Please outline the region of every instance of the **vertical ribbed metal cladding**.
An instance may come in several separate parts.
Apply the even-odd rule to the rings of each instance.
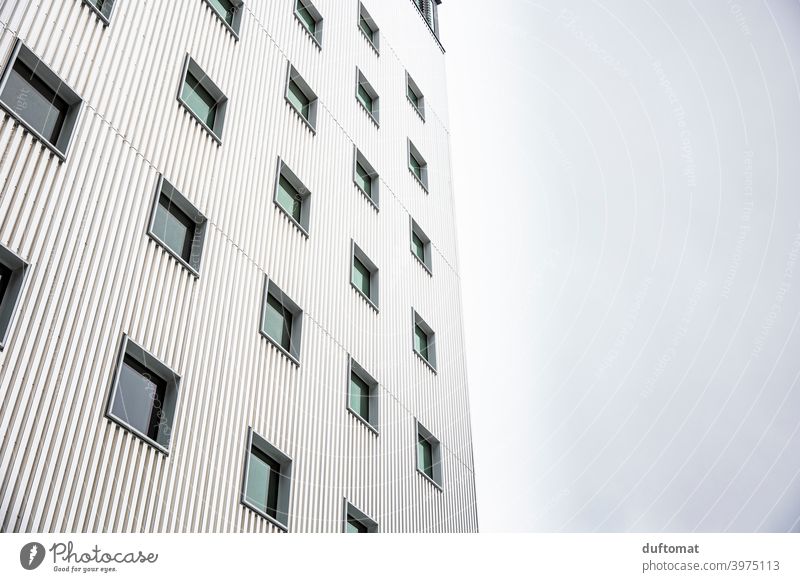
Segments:
[[[343,497],[379,523],[380,532],[476,531],[478,527],[455,229],[443,54],[411,3],[362,0],[382,31],[379,56],[358,29],[358,0],[314,0],[325,21],[321,50],[293,15],[294,0],[247,0],[237,41],[203,0],[166,2],[118,0],[107,28],[81,0],[0,0],[0,58],[4,65],[18,37],[84,100],[66,162],[60,161],[7,114],[0,115],[0,242],[32,265],[0,363],[0,524],[1,531],[274,532],[280,529],[240,503],[249,426],[293,460],[288,529],[293,532],[340,532]],[[125,334],[182,377],[168,456],[105,417],[115,364]],[[161,174],[209,219],[199,278],[195,278],[147,234],[147,221]],[[265,275],[303,309],[300,365],[291,362],[259,334]],[[219,145],[177,101],[185,55],[189,54],[229,99]],[[273,201],[279,156],[311,191],[309,237],[305,238]],[[347,410],[348,361],[351,356],[380,383],[378,435]],[[416,418],[441,442],[444,484],[441,491],[416,471]],[[285,101],[286,72],[290,62],[320,98],[314,133]],[[351,286],[351,238],[380,270],[380,304],[378,312]],[[437,368],[434,373],[412,350],[411,308],[417,311],[436,333]],[[354,144],[380,175],[380,209],[369,203],[353,182]],[[413,217],[433,242],[433,275],[428,274],[410,252],[409,217]],[[379,94],[380,126],[376,125],[355,99],[357,66]],[[406,144],[409,137],[429,163],[429,190],[425,192],[408,169]],[[426,117],[424,123],[405,97],[405,71],[410,72],[425,95]]]

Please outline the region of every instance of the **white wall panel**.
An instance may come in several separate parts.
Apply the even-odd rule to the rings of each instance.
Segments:
[[[81,96],[84,104],[67,160],[62,164],[7,115],[0,115],[0,242],[32,264],[0,366],[0,527],[4,531],[277,531],[275,527],[239,503],[248,425],[294,460],[289,531],[341,531],[343,496],[379,522],[381,531],[475,531],[477,520],[450,164],[443,54],[412,3],[405,0],[364,1],[381,28],[381,55],[376,55],[357,28],[357,0],[314,0],[325,20],[321,51],[293,16],[293,0],[249,0],[237,42],[202,0],[118,0],[108,28],[79,0],[0,0],[0,56],[4,64],[17,36]],[[129,336],[183,376],[168,457],[103,417],[122,334]],[[200,278],[194,278],[145,233],[160,172],[209,218]],[[230,99],[221,146],[209,137],[176,100],[185,53],[189,53]],[[295,366],[258,334],[264,275],[273,279],[304,311],[301,365]],[[312,192],[310,235],[306,240],[272,203],[279,155]],[[346,411],[348,353],[380,382],[380,434],[376,436]],[[442,441],[445,488],[441,493],[415,472],[415,417]],[[320,97],[316,134],[309,131],[283,99],[289,59]],[[349,284],[351,238],[380,269],[380,313],[374,312]],[[415,308],[436,331],[438,369],[435,375],[411,351],[411,308]],[[375,210],[352,183],[354,144],[381,175],[380,211]],[[433,277],[421,268],[409,251],[409,214],[434,242]],[[356,66],[380,94],[380,128],[371,121],[355,99]],[[406,137],[411,138],[429,162],[430,193],[421,190],[406,166]],[[427,114],[424,124],[404,97],[407,68],[425,93]]]

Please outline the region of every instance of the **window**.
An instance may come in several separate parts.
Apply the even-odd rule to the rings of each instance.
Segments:
[[[0,351],[4,349],[20,297],[29,266],[20,258],[5,247],[0,244]]]
[[[347,409],[376,434],[378,433],[379,395],[379,389],[378,382],[353,359],[349,357],[349,371]]]
[[[441,0],[414,0],[414,3],[431,30],[438,39],[439,34],[438,17],[438,5],[441,4]]]
[[[241,19],[243,11],[243,0],[204,0],[208,5],[220,19],[228,30],[238,41],[241,25]]]
[[[82,100],[48,67],[29,49],[18,39],[0,81],[0,105],[4,109],[45,146],[55,153],[60,160],[65,160],[71,140],[75,130]]]
[[[345,497],[344,507],[343,533],[376,533],[378,530],[378,524],[364,513],[350,503],[349,503]]]
[[[361,71],[357,69],[357,75],[356,96],[358,101],[367,112],[376,125],[379,125],[379,98],[377,93],[366,79]]]
[[[354,166],[354,182],[359,189],[378,210],[379,206],[380,183],[379,176],[374,168],[357,148],[354,148],[355,153]]]
[[[111,14],[114,8],[115,0],[84,0],[84,3],[89,6],[92,10],[100,19],[104,26],[107,26],[110,22]]]
[[[409,139],[408,142],[408,164],[411,172],[426,192],[428,191],[428,167],[427,163],[420,153],[419,151]]]
[[[316,132],[317,106],[317,96],[303,79],[294,67],[290,64],[288,69],[286,95],[286,100],[296,111],[312,131]]]
[[[310,201],[311,193],[284,162],[278,159],[277,180],[276,178],[274,201],[277,206],[301,232],[304,236],[308,237],[310,213]]]
[[[436,370],[436,355],[435,334],[431,327],[426,323],[416,311],[412,309],[412,328],[413,350],[431,369],[435,374]]]
[[[180,377],[163,363],[124,335],[121,347],[107,409],[106,416],[162,452],[168,453],[174,422]]]
[[[265,277],[264,291],[260,332],[264,337],[295,364],[299,366],[302,328],[302,310],[272,281],[267,277]]]
[[[322,44],[323,17],[312,3],[308,0],[296,0],[295,5],[295,16],[311,36],[320,49]]]
[[[292,462],[290,458],[268,442],[251,428],[249,428],[247,442],[247,460],[245,464],[241,503],[283,530],[288,532],[288,514],[291,480]]]
[[[228,100],[222,92],[210,79],[193,59],[187,53],[181,79],[181,88],[177,99],[197,121],[212,137],[216,142],[221,143],[223,129]]]
[[[424,426],[417,421],[416,423],[417,429],[416,465],[417,471],[425,477],[440,490],[442,489],[441,444]]]
[[[367,39],[374,50],[379,54],[380,44],[380,33],[377,25],[362,3],[359,3],[359,14],[358,27]]]
[[[429,274],[432,274],[432,252],[430,240],[414,220],[410,218],[410,229],[411,251],[412,253]]]
[[[378,310],[379,300],[379,272],[377,267],[366,255],[355,242],[351,241],[351,284],[376,311]]]
[[[194,275],[199,276],[207,222],[206,218],[176,189],[164,178],[160,176],[152,208],[148,229],[148,234],[171,254],[177,261]]]
[[[407,97],[414,109],[422,119],[425,122],[425,106],[424,97],[419,88],[410,75],[406,72],[406,90]]]

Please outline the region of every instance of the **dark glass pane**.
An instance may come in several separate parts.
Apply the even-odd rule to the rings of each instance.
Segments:
[[[419,325],[415,325],[414,332],[414,346],[417,352],[424,358],[428,361],[428,337],[426,333]]]
[[[2,305],[8,286],[12,273],[10,269],[0,264],[0,306]]]
[[[418,436],[418,469],[433,480],[432,444],[419,435]]]
[[[280,464],[260,450],[254,447],[250,451],[248,466],[248,473],[245,496],[247,501],[273,518],[277,517],[278,496],[280,483]]]
[[[373,99],[363,85],[359,84],[357,89],[358,97],[361,102],[367,110],[371,113],[373,113]]]
[[[166,196],[161,194],[157,205],[153,228],[154,234],[172,250],[187,262],[191,260],[191,249],[195,231],[195,223]]]
[[[298,1],[297,8],[297,12],[301,20],[306,27],[312,35],[315,35],[316,33],[317,22],[316,21],[308,9],[302,3]]]
[[[412,247],[415,254],[424,264],[425,262],[425,244],[422,240],[417,234],[412,232]]]
[[[141,433],[158,442],[163,440],[158,438],[160,433],[170,431],[171,418],[167,418],[164,409],[166,389],[166,382],[161,378],[150,371],[129,355],[125,355],[120,372],[119,379],[112,406],[113,415]]]
[[[232,25],[233,23],[233,19],[236,9],[233,3],[228,0],[208,0],[209,2],[220,16],[227,24]]]
[[[289,84],[288,99],[292,104],[302,115],[307,121],[309,117],[310,101],[294,80],[290,80]]]
[[[350,408],[360,416],[369,422],[371,421],[369,413],[369,385],[365,382],[355,373],[351,373],[350,392],[349,398]]]
[[[69,108],[66,102],[62,99],[29,68],[18,58],[14,64],[0,98],[9,107],[32,128],[52,144],[56,144]]]
[[[408,85],[407,88],[407,94],[413,105],[418,109],[419,109],[419,99],[418,97],[410,85]]]
[[[369,24],[365,18],[363,14],[360,14],[359,20],[359,24],[362,30],[370,40],[374,43],[374,33]]]
[[[422,166],[413,154],[410,154],[409,157],[410,166],[414,174],[421,180],[422,176],[421,170]]]
[[[192,73],[187,71],[187,73],[182,94],[182,99],[193,113],[209,128],[213,130],[217,108],[216,101],[211,94],[202,86],[200,82]]]
[[[368,533],[368,528],[354,517],[348,515],[346,527],[346,533]]]
[[[372,183],[372,178],[369,173],[361,164],[357,162],[356,165],[356,180],[359,187],[366,193],[371,197]]]
[[[264,319],[264,323],[265,333],[282,347],[290,352],[291,339],[292,315],[272,294],[268,294],[267,302]]]
[[[367,267],[356,257],[354,257],[352,280],[354,284],[362,293],[368,297],[371,297],[371,273]]]
[[[301,219],[302,202],[302,198],[296,189],[285,177],[281,176],[279,180],[277,195],[277,200],[280,206],[299,223]]]

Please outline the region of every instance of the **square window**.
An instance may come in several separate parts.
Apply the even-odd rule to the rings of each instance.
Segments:
[[[351,284],[368,303],[378,312],[379,300],[379,271],[376,265],[367,256],[355,242],[351,241]]]
[[[318,100],[316,95],[295,68],[290,64],[288,68],[287,79],[286,93],[285,97],[287,101],[311,130],[315,133],[316,129],[317,111],[317,106]]]
[[[241,503],[283,530],[288,532],[288,513],[291,482],[292,461],[288,456],[272,445],[249,427],[247,442],[247,459],[245,463]]]
[[[410,218],[410,229],[411,251],[414,256],[427,271],[430,274],[432,274],[432,252],[431,241],[414,220]]]
[[[160,451],[168,454],[174,424],[180,377],[163,363],[131,340],[125,335],[123,338],[108,404],[106,416]]]
[[[416,438],[417,442],[416,451],[416,470],[425,477],[440,490],[442,489],[441,443],[421,424],[417,420],[416,425]]]
[[[427,364],[434,373],[436,372],[436,349],[435,334],[431,327],[426,323],[416,311],[412,309],[412,343],[414,352]]]
[[[419,151],[410,140],[407,140],[408,146],[408,161],[409,169],[416,179],[426,192],[428,192],[428,167],[427,163]]]
[[[423,94],[411,76],[406,71],[406,91],[407,97],[416,112],[417,112],[424,122],[425,120],[425,106]]]
[[[297,304],[293,301],[266,276],[262,306],[260,333],[283,354],[289,358],[294,364],[299,365],[302,327],[302,311]]]
[[[307,238],[309,232],[310,210],[311,193],[283,161],[279,159],[276,179],[274,199],[275,204]]]
[[[295,0],[295,15],[305,29],[311,36],[320,49],[322,44],[323,17],[312,3],[308,0]]]
[[[21,294],[28,269],[28,264],[4,246],[0,245],[0,351],[4,349],[13,321]]]
[[[375,207],[377,211],[379,207],[380,183],[379,176],[377,172],[374,168],[366,159],[356,146],[354,148],[355,155],[354,158],[354,182],[359,189]]]
[[[65,83],[30,50],[18,39],[0,81],[0,105],[4,109],[45,146],[55,153],[60,160],[64,161],[75,130],[82,101]]]
[[[379,97],[376,91],[366,79],[361,71],[357,68],[357,73],[356,96],[358,101],[367,112],[376,125],[379,125]]]
[[[222,22],[229,32],[238,40],[241,26],[241,19],[244,7],[242,0],[204,0]]]
[[[115,4],[115,0],[83,0],[85,4],[89,6],[102,22],[104,26],[107,26],[110,22],[112,12]]]
[[[349,357],[349,371],[347,409],[376,434],[378,433],[379,397],[379,389],[378,382],[353,359]]]
[[[195,276],[199,276],[207,223],[207,219],[175,188],[162,176],[159,180],[152,208],[148,229],[148,234],[169,252],[178,262]]]
[[[344,506],[343,533],[376,533],[378,530],[378,524],[372,519],[345,499]]]
[[[196,120],[212,137],[215,141],[221,144],[223,130],[228,99],[203,71],[195,61],[187,53],[181,78],[180,90],[177,99]]]
[[[362,3],[359,3],[359,15],[358,24],[359,28],[369,42],[373,49],[379,54],[380,44],[380,33],[379,28],[371,16]]]

